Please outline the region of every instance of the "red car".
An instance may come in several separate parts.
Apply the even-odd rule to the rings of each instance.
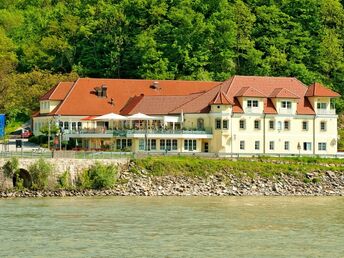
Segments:
[[[21,134],[21,138],[30,138],[28,137],[32,136],[32,132],[29,130],[23,130]]]

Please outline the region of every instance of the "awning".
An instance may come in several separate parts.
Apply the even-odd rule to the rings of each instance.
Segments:
[[[111,113],[107,114],[97,117],[96,116],[93,120],[107,121],[118,120],[127,120],[127,118],[121,115],[116,114],[114,113]]]
[[[83,121],[87,121],[92,120],[98,116],[88,116],[81,119]]]
[[[139,113],[126,117],[127,120],[162,120],[162,118],[160,117],[155,117],[146,115],[141,113]]]

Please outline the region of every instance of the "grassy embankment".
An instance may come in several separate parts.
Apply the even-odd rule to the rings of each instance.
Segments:
[[[293,158],[275,158],[271,157],[255,158],[225,159],[215,159],[196,157],[174,156],[154,156],[137,159],[132,159],[129,173],[141,174],[143,172],[152,176],[175,176],[198,177],[205,178],[209,176],[217,174],[228,175],[232,174],[239,177],[248,177],[253,178],[258,177],[273,179],[277,179],[282,175],[291,176],[306,183],[316,183],[322,180],[320,174],[317,174],[310,179],[306,173],[330,171],[340,173],[344,173],[344,160],[338,159],[306,158],[307,157]],[[28,172],[33,181],[27,188],[37,190],[44,190],[65,189],[72,190],[95,189],[108,189],[112,188],[117,184],[125,183],[125,180],[117,180],[119,170],[121,169],[114,165],[105,165],[97,162],[82,172],[77,179],[76,184],[72,184],[70,172],[66,171],[57,178],[53,178],[54,170],[54,166],[50,163],[40,159],[28,168]],[[17,185],[15,190],[22,190],[26,188],[24,182],[20,177],[20,172],[17,159],[12,157],[2,168],[5,177],[11,179],[15,175],[17,178]]]
[[[163,176],[167,175],[180,176],[192,176],[205,177],[219,173],[230,173],[239,176],[248,176],[253,178],[257,176],[271,178],[282,174],[304,179],[307,173],[318,171],[331,171],[344,172],[344,160],[338,159],[308,158],[304,157],[292,158],[274,158],[270,157],[256,158],[241,158],[236,160],[224,159],[211,159],[196,157],[148,157],[146,158],[133,160],[135,166],[131,167],[131,172],[138,172],[145,170],[150,174],[154,176]]]

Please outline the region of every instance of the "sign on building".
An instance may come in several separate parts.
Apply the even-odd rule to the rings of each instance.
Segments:
[[[5,134],[5,116],[4,114],[0,114],[0,137],[3,137]]]

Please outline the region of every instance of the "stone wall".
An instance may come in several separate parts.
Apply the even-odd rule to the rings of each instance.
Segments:
[[[70,171],[72,181],[75,181],[76,177],[77,177],[78,173],[94,164],[95,162],[99,162],[103,164],[124,164],[128,163],[128,158],[108,159],[99,159],[95,160],[91,159],[65,159],[59,158],[61,159],[46,159],[46,161],[52,164],[54,168],[54,176],[57,177],[66,171]],[[0,159],[0,187],[5,189],[13,186],[12,179],[5,179],[2,172],[2,166],[10,159]],[[19,168],[23,169],[28,170],[29,166],[36,162],[38,159],[28,159],[22,158],[24,159],[18,159],[19,163]]]

